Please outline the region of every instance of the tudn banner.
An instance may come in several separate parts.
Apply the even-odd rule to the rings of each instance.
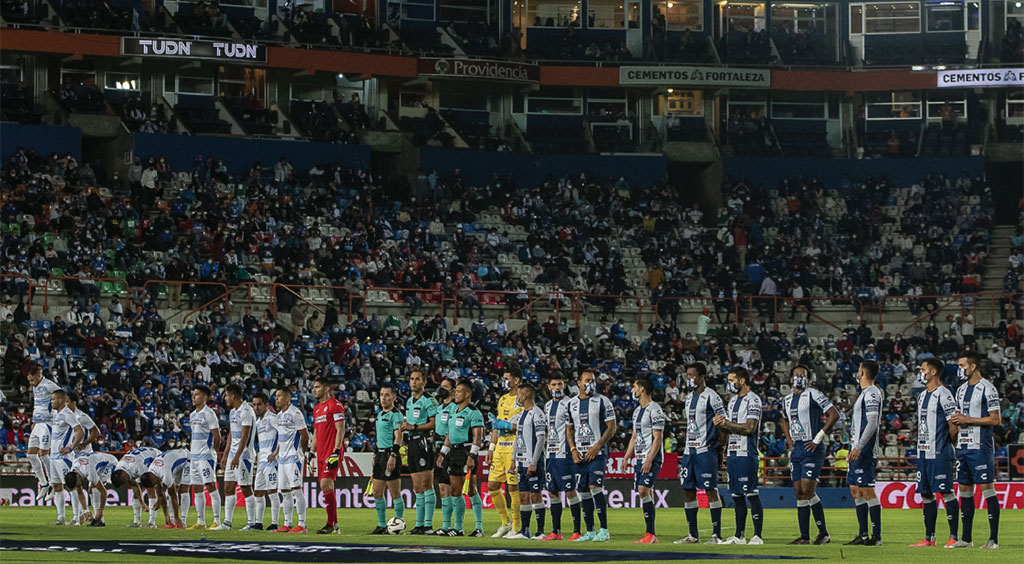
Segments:
[[[537,65],[513,62],[488,60],[457,58],[419,58],[418,63],[418,75],[423,76],[433,76],[451,78],[462,78],[492,80],[508,82],[525,82],[534,83],[539,81],[539,69]]]
[[[1006,69],[995,68],[993,69],[959,70],[941,71],[937,72],[937,87],[983,87],[1024,86],[1024,68]]]
[[[619,84],[625,86],[722,86],[745,87],[768,87],[771,82],[771,71],[766,69],[723,68],[707,67],[672,66],[621,66],[620,71]]]
[[[224,41],[211,41],[180,39],[149,39],[130,37],[123,37],[121,44],[121,55],[148,57],[167,57],[191,59],[204,59],[226,61],[236,61],[265,63],[267,59],[267,53],[266,46],[255,44]]]

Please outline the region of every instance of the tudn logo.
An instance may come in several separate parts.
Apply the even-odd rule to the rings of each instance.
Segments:
[[[434,69],[436,73],[441,74],[448,74],[450,71],[450,63],[445,59],[440,59],[435,62]]]

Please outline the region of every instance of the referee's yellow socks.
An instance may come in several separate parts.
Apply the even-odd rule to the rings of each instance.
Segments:
[[[504,494],[499,485],[499,487],[489,492],[493,503],[499,515],[502,526],[508,525],[509,521],[508,509]]]
[[[514,531],[518,531],[522,529],[522,521],[520,511],[520,500],[518,491],[508,491],[511,499],[511,518]]]

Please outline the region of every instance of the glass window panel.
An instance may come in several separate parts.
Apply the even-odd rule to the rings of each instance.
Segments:
[[[943,109],[948,102],[952,107],[957,119],[963,119],[967,114],[967,107],[966,100],[962,98],[956,99],[952,99],[945,100],[929,100],[926,108],[928,120],[938,120],[942,119]]]
[[[868,96],[868,101],[866,105],[866,116],[867,120],[914,119],[920,119],[922,110],[921,98],[919,94],[904,92],[880,93]]]
[[[863,5],[850,5],[850,18],[851,34],[863,34],[863,11],[864,13]]]
[[[581,6],[579,2],[563,0],[519,0],[527,2],[527,17],[531,27],[567,27],[571,24],[578,25]]]
[[[725,6],[728,32],[747,32],[751,30],[760,31],[765,28],[765,8],[764,4],[734,4],[730,3]]]
[[[916,33],[920,31],[920,4],[916,2],[902,2],[900,3],[882,3],[866,4],[865,9],[865,28],[867,33],[876,33],[880,34],[893,33]]]
[[[772,16],[773,28],[775,32],[798,33],[834,34],[836,29],[836,6],[831,4],[772,4]]]
[[[680,30],[703,31],[703,6],[701,0],[692,0],[670,1],[660,0],[652,3],[655,11],[655,17],[663,16],[668,30]]]
[[[939,2],[927,5],[927,19],[928,31],[932,32],[955,31],[963,31],[964,27],[964,7],[962,2],[954,2],[947,0],[943,0]]]
[[[607,29],[619,29],[624,27],[625,17],[624,0],[589,0],[588,5],[588,28]]]
[[[212,95],[214,92],[214,82],[212,77],[186,76],[179,76],[177,79],[178,93],[193,94],[199,94]]]

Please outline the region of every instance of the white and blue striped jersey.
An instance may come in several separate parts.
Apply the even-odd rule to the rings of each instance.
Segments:
[[[570,419],[569,423],[574,426],[574,439],[577,450],[581,455],[585,456],[590,448],[598,441],[608,427],[608,422],[615,421],[615,414],[613,406],[608,398],[600,393],[584,399],[577,396],[569,399],[567,405]],[[610,446],[606,443],[602,448],[601,455],[607,455]]]
[[[700,394],[691,392],[687,395],[685,409],[687,421],[687,434],[685,448],[685,452],[690,454],[714,451],[719,444],[718,437],[713,421],[715,415],[727,416],[721,397],[709,387],[705,388]]]
[[[253,408],[247,403],[243,402],[238,408],[232,409],[229,416],[231,440],[228,455],[229,460],[233,459],[236,453],[241,449],[242,453],[240,459],[252,461],[254,449],[254,442],[256,434],[256,430],[255,426],[256,418]],[[250,427],[250,434],[245,445],[241,444],[243,428],[247,426]]]
[[[547,458],[567,458],[570,450],[566,433],[566,426],[569,421],[568,400],[550,400],[545,404],[544,411],[548,427],[547,432]]]
[[[61,388],[60,386],[51,380],[43,377],[38,384],[32,388],[34,403],[32,417],[32,423],[50,423],[52,419],[51,397],[53,392]]]
[[[89,454],[83,454],[78,457],[72,467],[72,471],[76,471],[91,485],[101,483],[110,485],[110,476],[117,464],[117,460],[112,454],[97,452]],[[87,489],[84,485],[82,489]]]
[[[543,449],[546,442],[547,426],[546,418],[543,410],[535,405],[532,409],[523,411],[513,417],[516,427],[516,437],[514,445],[515,462],[527,465],[535,464],[542,459],[544,451]]]
[[[636,461],[641,462],[645,461],[655,442],[654,431],[664,431],[666,419],[664,412],[658,403],[652,401],[646,407],[638,406],[633,411],[633,427],[635,440],[634,449]],[[658,457],[662,456],[663,452],[659,450]]]
[[[117,464],[115,470],[124,470],[133,480],[137,480],[141,475],[147,471],[155,459],[161,455],[160,451],[155,448],[144,447],[133,449],[124,454],[121,459]]]
[[[784,401],[784,406],[789,427],[790,439],[795,442],[802,442],[811,441],[823,427],[822,417],[826,411],[833,407],[832,402],[824,394],[813,388],[809,388],[798,394],[794,393],[787,395]]]
[[[927,459],[933,459],[937,456],[948,457],[953,456],[954,451],[949,430],[948,418],[956,411],[956,401],[949,389],[940,385],[935,391],[931,392],[924,390],[918,395],[918,415],[917,444],[918,456]]]
[[[264,416],[258,420],[255,431],[258,438],[258,463],[266,463],[268,458],[278,447],[277,417],[274,413],[266,412]]]
[[[149,466],[148,471],[154,474],[161,482],[165,488],[181,484],[182,480],[182,475],[188,460],[188,452],[183,449],[172,449],[162,453],[153,460]]]
[[[71,448],[74,437],[74,428],[80,426],[74,413],[66,405],[61,411],[53,410],[50,420],[50,437],[51,453],[57,455],[62,448]]]
[[[277,426],[280,450],[278,459],[280,463],[285,464],[300,462],[302,455],[300,444],[301,436],[299,431],[306,428],[304,416],[296,406],[290,404],[287,410],[277,415]]]
[[[874,452],[877,443],[878,433],[881,427],[882,409],[882,391],[878,386],[872,385],[862,390],[854,404],[851,431],[851,444],[856,448],[864,452]]]
[[[193,410],[189,417],[189,424],[191,429],[190,460],[208,460],[213,458],[213,431],[219,428],[218,420],[213,410],[209,406],[205,406],[200,410]]]
[[[87,438],[91,430],[97,426],[90,416],[80,409],[76,409],[75,414],[78,421],[83,430],[83,441]],[[91,443],[86,445],[78,452],[85,453],[93,453],[93,448]]]
[[[966,416],[976,418],[987,417],[991,412],[1000,410],[1000,403],[998,391],[987,379],[981,378],[977,384],[973,385],[966,383],[962,384],[957,391],[956,398],[958,410]],[[984,449],[989,451],[994,449],[993,431],[991,426],[970,425],[972,426],[959,426],[958,448],[972,450]]]
[[[730,398],[727,409],[727,417],[730,422],[743,425],[752,419],[758,420],[753,435],[732,434],[728,435],[727,456],[742,458],[749,457],[758,458],[758,441],[762,408],[762,403],[760,397],[752,391],[743,396],[735,395]]]

